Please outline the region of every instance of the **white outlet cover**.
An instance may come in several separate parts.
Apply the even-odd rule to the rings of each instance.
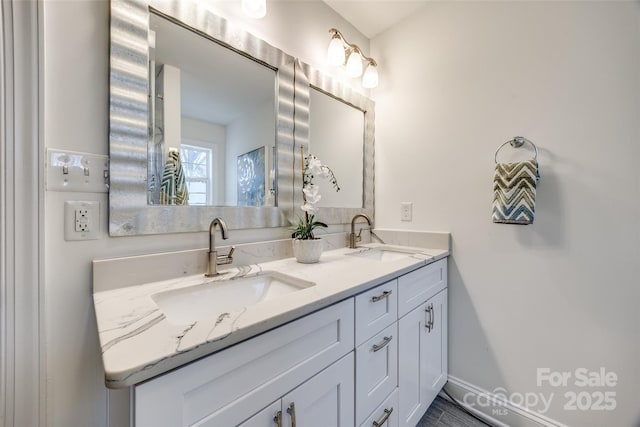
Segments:
[[[64,239],[67,241],[90,240],[95,240],[99,238],[100,226],[100,220],[99,215],[100,209],[99,202],[95,201],[66,201],[64,208]],[[86,209],[88,217],[87,220],[88,231],[76,231],[76,209]]]
[[[401,202],[401,221],[412,221],[412,202]]]

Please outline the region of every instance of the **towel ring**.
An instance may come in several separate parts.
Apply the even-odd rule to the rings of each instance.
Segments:
[[[494,160],[497,164],[497,157],[498,153],[506,144],[510,144],[513,148],[519,148],[523,146],[525,142],[530,144],[534,149],[535,154],[534,156],[534,160],[537,161],[538,150],[535,144],[531,141],[524,137],[520,136],[516,136],[500,145],[496,150],[494,156]]]

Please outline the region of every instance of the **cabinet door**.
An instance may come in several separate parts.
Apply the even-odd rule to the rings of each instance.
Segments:
[[[281,401],[279,398],[277,401],[262,410],[238,426],[239,427],[283,427],[283,421],[284,416],[281,410]]]
[[[399,406],[400,426],[415,426],[425,412],[447,380],[447,290],[445,289],[408,314],[399,321]]]
[[[427,320],[427,302],[410,312],[398,321],[398,327],[399,347],[398,351],[399,367],[399,426],[415,427],[422,416],[426,411],[424,392],[426,388],[424,384],[426,365],[422,362],[426,355],[426,341],[425,337]]]
[[[427,310],[431,311],[431,315],[426,317],[428,321],[431,316],[431,328],[425,328],[425,346],[424,344],[425,357],[423,361],[425,368],[423,372],[424,376],[424,398],[427,407],[431,404],[447,380],[447,374],[448,370],[447,361],[447,290],[445,289],[427,302]]]
[[[284,425],[307,427],[350,427],[354,425],[354,359],[353,352],[347,355],[294,390],[282,399],[283,410],[286,421]]]

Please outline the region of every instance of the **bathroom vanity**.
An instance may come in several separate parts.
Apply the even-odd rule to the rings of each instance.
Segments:
[[[317,265],[302,265],[289,258],[230,270],[226,274],[204,284],[200,275],[123,287],[112,284],[94,293],[107,384],[111,388],[132,386],[132,409],[136,426],[224,426],[231,425],[254,426],[415,426],[446,381],[447,375],[447,251],[379,245],[355,249],[343,248],[325,252]],[[241,280],[266,276],[285,286],[290,283],[299,289],[207,317],[197,314],[197,304],[186,300],[191,308],[177,314],[159,302],[159,296],[210,286],[244,285]],[[94,262],[96,274],[113,267],[112,260]]]

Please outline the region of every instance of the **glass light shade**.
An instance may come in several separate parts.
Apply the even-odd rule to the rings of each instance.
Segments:
[[[377,87],[379,81],[378,76],[377,67],[372,64],[369,64],[366,69],[363,76],[362,83],[363,88],[373,88]]]
[[[362,58],[359,53],[353,51],[349,56],[346,66],[346,75],[353,78],[358,77],[362,74],[363,69],[362,64]]]
[[[345,64],[345,51],[343,43],[341,39],[337,37],[332,38],[328,48],[327,57],[327,61],[330,66],[339,66]]]
[[[252,18],[257,19],[263,18],[266,14],[266,0],[242,0],[241,3],[243,12],[248,16]]]

